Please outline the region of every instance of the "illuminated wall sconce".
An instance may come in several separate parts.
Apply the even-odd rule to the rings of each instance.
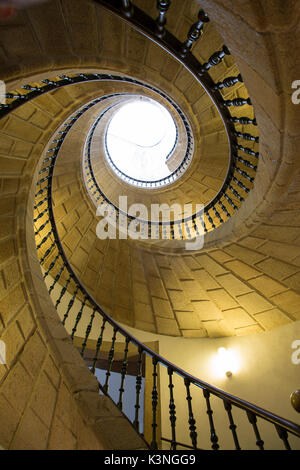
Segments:
[[[213,367],[214,371],[218,376],[222,377],[226,376],[227,378],[232,377],[233,374],[237,372],[238,368],[238,360],[236,354],[229,350],[223,347],[218,349],[218,354],[214,356],[213,361]]]

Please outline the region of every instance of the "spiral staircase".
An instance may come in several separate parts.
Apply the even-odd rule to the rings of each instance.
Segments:
[[[203,1],[54,0],[19,12],[15,18],[1,21],[0,44],[2,77],[7,88],[0,110],[1,208],[1,261],[0,333],[7,347],[5,364],[0,366],[0,444],[6,449],[215,449],[299,449],[300,426],[294,422],[298,418],[292,406],[286,419],[208,382],[206,375],[196,373],[196,356],[184,363],[183,356],[200,351],[206,358],[206,349],[223,341],[249,337],[250,347],[263,343],[267,336],[275,341],[298,340],[300,312],[300,246],[298,128],[298,110],[291,100],[291,85],[299,69],[297,42],[293,38],[300,10],[294,2],[247,2],[233,7],[229,0]],[[176,124],[176,142],[170,157],[170,175],[163,179],[138,181],[118,169],[110,159],[106,140],[108,123],[124,104],[139,99],[156,101],[167,109]],[[113,212],[125,229],[138,226],[142,237],[136,240],[120,236],[115,239],[98,238],[99,209]],[[153,204],[178,204],[169,224],[133,215],[120,206],[120,195],[127,197],[128,205],[141,204],[150,210]],[[287,400],[297,385],[288,374],[270,379],[279,388],[263,399],[273,403]],[[253,385],[263,396],[264,376]],[[192,242],[204,236],[204,247],[196,250]],[[277,366],[267,360],[261,372]],[[192,207],[188,217],[181,208],[188,204]],[[196,204],[205,206],[202,214],[197,213]],[[135,377],[130,387],[128,377]]]

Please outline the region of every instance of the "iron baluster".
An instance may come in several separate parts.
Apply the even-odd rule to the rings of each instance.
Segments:
[[[247,133],[243,133],[235,131],[234,130],[233,135],[236,137],[238,137],[248,141],[252,141],[258,143],[259,141],[259,137],[255,136],[250,135],[252,134]]]
[[[233,175],[232,179],[237,185],[238,186],[242,189],[247,193],[251,192],[250,191],[249,188],[246,187],[239,179],[234,176]]]
[[[200,74],[202,74],[209,70],[211,68],[220,64],[226,55],[230,55],[230,53],[227,47],[224,45],[221,51],[218,51],[213,54],[209,59],[208,62],[203,64],[200,70]]]
[[[240,107],[246,105],[250,105],[252,104],[250,98],[245,99],[243,98],[234,98],[236,99],[228,100],[224,100],[222,104],[225,106],[229,107],[233,106],[234,107]]]
[[[158,428],[157,419],[157,413],[158,399],[157,380],[158,374],[157,370],[158,362],[157,358],[154,356],[152,357],[153,371],[152,375],[153,377],[152,400],[152,441],[150,447],[151,450],[156,450],[158,449],[157,438],[157,426]]]
[[[133,14],[134,10],[134,8],[131,1],[129,0],[122,0],[122,11],[125,17],[131,18]]]
[[[55,277],[53,282],[49,289],[49,295],[50,295],[55,286],[59,280],[62,274],[62,273],[66,266],[65,263],[64,263],[59,272]]]
[[[212,208],[217,218],[219,219],[220,223],[224,223],[224,221],[220,214],[217,210],[215,206],[212,207]]]
[[[59,252],[49,266],[47,271],[45,273],[43,277],[43,279],[47,279],[46,278],[54,267],[56,263],[56,262],[60,257],[61,256]]]
[[[288,439],[288,433],[285,429],[278,425],[275,425],[276,429],[277,432],[280,438],[283,442],[286,450],[291,450],[291,448]]]
[[[82,344],[82,348],[80,353],[82,357],[83,357],[85,349],[87,345],[87,343],[92,327],[96,312],[96,307],[94,307],[93,310],[92,314],[90,318],[90,320],[87,327],[84,340]]]
[[[194,418],[192,407],[192,397],[190,391],[190,379],[186,378],[184,380],[185,388],[186,386],[187,395],[186,399],[188,403],[188,412],[189,416],[188,425],[189,423],[190,436],[192,443],[193,448],[197,450],[197,437],[196,426],[196,422]]]
[[[164,36],[165,32],[165,26],[167,21],[166,19],[166,15],[171,3],[171,0],[157,0],[157,8],[159,12],[159,15],[156,21],[157,29],[157,36],[161,38]]]
[[[138,433],[139,431],[139,421],[140,401],[140,395],[142,387],[142,361],[143,357],[142,356],[143,352],[142,348],[139,348],[139,353],[137,367],[136,388],[136,394],[135,415],[135,419],[133,423],[134,426],[137,431]]]
[[[235,157],[237,161],[241,163],[247,167],[253,169],[255,171],[257,170],[257,166],[252,164],[250,161],[244,159],[237,155]]]
[[[183,43],[181,52],[181,56],[184,58],[186,55],[191,49],[194,42],[198,41],[201,36],[202,36],[203,32],[204,24],[209,22],[209,19],[207,15],[204,11],[205,10],[201,9],[198,14],[198,21],[192,25],[189,31],[187,38],[187,40]]]
[[[172,378],[173,376],[173,369],[169,367],[168,369],[169,381],[169,385],[168,385],[170,396],[169,407],[169,411],[171,427],[172,440],[171,443],[171,450],[175,450],[177,449],[176,440],[176,407],[174,399],[174,394],[173,392],[174,386]]]
[[[259,158],[259,152],[255,152],[255,151],[247,147],[243,147],[242,145],[235,144],[237,145],[235,146],[237,150],[240,150],[247,154],[256,157],[254,158]]]
[[[213,450],[217,450],[219,449],[218,438],[215,429],[213,418],[213,410],[211,409],[210,398],[210,394],[208,390],[207,389],[203,389],[203,394],[206,401],[208,418],[209,418],[210,430],[211,437],[212,447]]]
[[[215,84],[215,86],[213,87],[215,91],[226,88],[229,88],[235,85],[236,83],[243,82],[243,80],[241,74],[237,75],[239,76],[233,77],[228,77],[224,80]]]
[[[58,307],[58,306],[61,302],[61,301],[67,290],[67,289],[72,277],[72,275],[70,274],[67,280],[65,285],[62,289],[60,295],[57,300],[55,306],[56,310]]]
[[[96,345],[95,355],[93,360],[92,373],[95,374],[96,365],[99,355],[103,339],[103,336],[105,327],[107,320],[104,316],[103,319],[102,324],[100,332]]]
[[[116,337],[118,330],[116,327],[114,327],[112,341],[111,349],[110,349],[108,357],[108,366],[106,374],[106,379],[105,384],[103,388],[103,392],[106,394],[108,393],[109,383],[109,379],[111,374],[111,370],[114,358],[114,356],[115,348],[114,350],[115,345]]]
[[[224,197],[233,208],[236,212],[238,209],[238,208],[229,196],[225,193],[224,192]]]
[[[244,198],[231,186],[233,185],[229,185],[229,188],[230,190],[239,201],[242,202],[244,201]]]
[[[124,384],[125,378],[127,373],[128,355],[130,339],[129,337],[126,337],[124,353],[124,356],[121,371],[121,381],[119,391],[119,398],[117,406],[118,406],[121,411],[123,408],[123,401],[122,403],[123,395],[124,391],[125,393]]]
[[[52,228],[45,236],[37,246],[36,248],[38,251],[49,238],[52,233],[53,233],[52,230]]]
[[[69,302],[67,309],[67,310],[64,315],[62,322],[63,325],[65,325],[65,323],[68,317],[70,311],[75,301],[75,299],[77,295],[79,288],[79,286],[77,285],[74,292],[72,297]]]
[[[56,247],[56,242],[54,241],[46,251],[44,254],[44,256],[40,259],[40,263],[42,266],[45,260],[50,254],[54,247]]]
[[[230,120],[232,123],[236,123],[244,125],[252,125],[257,126],[257,123],[256,118],[252,119],[247,117],[235,117],[231,116],[230,119]]]
[[[48,224],[50,223],[50,219],[47,220],[47,221],[38,228],[39,229],[35,231],[35,236],[37,236],[47,225]]]
[[[258,428],[257,423],[257,416],[251,411],[247,410],[247,415],[248,419],[252,426],[255,434],[256,440],[256,445],[258,446],[260,450],[264,450],[264,442],[261,438]]]
[[[236,430],[237,428],[236,424],[234,422],[232,414],[232,405],[230,401],[224,400],[224,405],[225,409],[227,412],[229,420],[230,425],[229,428],[230,429],[232,433],[235,446],[236,450],[241,450]]]
[[[226,215],[228,217],[230,217],[230,214],[227,209],[225,205],[220,201],[218,201],[218,203],[223,211]]]
[[[81,303],[81,307],[76,317],[75,323],[72,329],[71,337],[72,341],[73,341],[75,333],[76,333],[78,324],[82,316],[84,308],[88,300],[88,298],[89,297],[85,296],[83,302]]]
[[[210,215],[208,211],[207,210],[206,214],[209,221],[213,229],[217,228],[216,227],[211,216]]]
[[[254,178],[249,175],[248,174],[248,173],[238,167],[236,167],[233,169],[246,179],[250,181],[252,183],[254,182]]]

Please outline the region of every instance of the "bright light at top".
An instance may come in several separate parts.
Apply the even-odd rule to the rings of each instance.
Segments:
[[[173,149],[176,142],[176,127],[173,119],[169,112],[161,105],[149,99],[141,99],[129,103],[121,107],[114,115],[108,127],[106,138],[107,148],[110,158],[118,169],[130,177],[142,181],[153,181],[162,179],[170,175],[171,173],[166,164],[166,158]]]

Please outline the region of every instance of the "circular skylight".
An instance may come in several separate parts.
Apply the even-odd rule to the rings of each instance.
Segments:
[[[157,181],[170,176],[172,172],[167,165],[167,160],[175,148],[177,140],[177,131],[175,123],[170,113],[162,106],[158,103],[150,99],[142,99],[131,101],[120,108],[113,116],[109,124],[106,135],[106,148],[110,159],[114,166],[125,175],[140,182],[150,182]]]

